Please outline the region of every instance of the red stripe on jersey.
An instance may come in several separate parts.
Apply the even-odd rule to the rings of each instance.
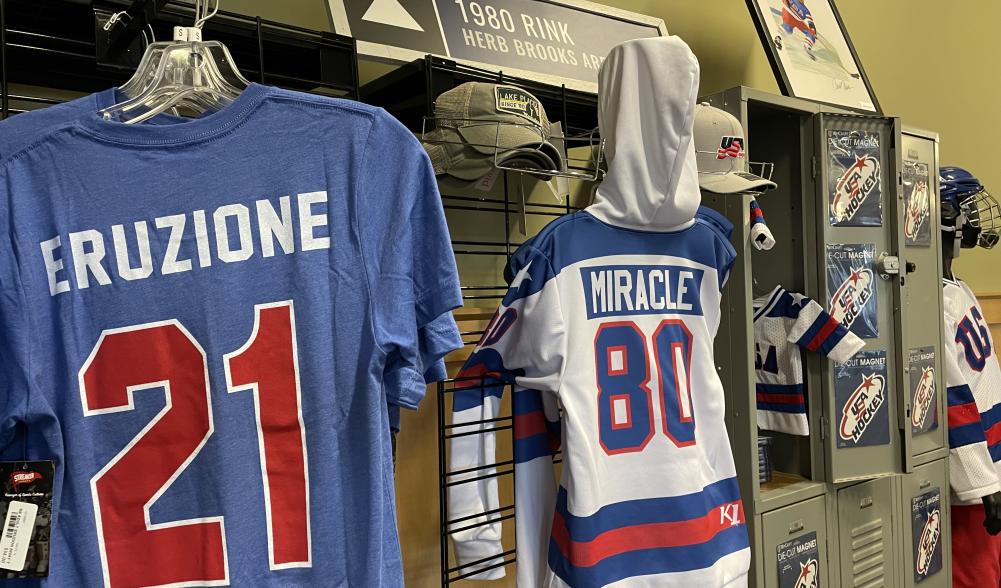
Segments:
[[[702,517],[688,520],[637,525],[606,531],[590,541],[574,541],[570,538],[564,518],[559,512],[555,512],[552,536],[562,554],[573,566],[582,567],[592,566],[607,558],[624,553],[641,550],[696,545],[709,541],[719,533],[733,526],[744,523],[744,510],[739,500],[712,509]],[[737,515],[732,521],[723,514],[735,507]]]
[[[948,409],[948,424],[950,428],[954,428],[980,422],[980,415],[975,403],[966,403],[966,404],[951,406]]]
[[[834,317],[830,317],[820,330],[807,345],[806,348],[810,351],[816,351],[826,340],[831,334],[840,324]]]
[[[800,395],[788,394],[776,394],[756,393],[756,400],[760,402],[778,404],[804,404],[804,397]]]
[[[486,379],[489,377],[500,379],[500,374],[495,371],[491,371],[484,364],[477,364],[462,369],[457,375],[454,385],[455,390],[480,387],[487,384]]]
[[[985,431],[987,446],[992,447],[1001,442],[1001,423],[997,423],[989,428]],[[951,419],[950,424],[951,426]]]
[[[547,432],[546,422],[542,411],[535,411],[524,414],[514,416],[514,435],[515,439],[522,439]]]

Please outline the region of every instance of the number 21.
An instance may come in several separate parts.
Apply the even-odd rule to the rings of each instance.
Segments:
[[[229,577],[223,516],[217,516],[151,524],[149,509],[192,462],[214,432],[207,357],[202,346],[179,321],[172,320],[104,331],[79,373],[80,393],[86,417],[134,410],[133,395],[140,390],[164,389],[165,407],[91,480],[91,484],[105,586],[157,586],[228,585]],[[254,330],[245,346],[223,357],[229,393],[248,390],[253,392],[268,534],[270,570],[311,566],[307,455],[301,405],[293,301],[256,305]]]

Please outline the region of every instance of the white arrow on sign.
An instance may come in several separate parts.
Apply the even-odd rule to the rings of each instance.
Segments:
[[[424,30],[420,25],[400,3],[398,0],[374,0],[363,16],[362,20],[423,32]]]

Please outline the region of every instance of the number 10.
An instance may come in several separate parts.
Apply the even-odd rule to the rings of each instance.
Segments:
[[[229,575],[223,516],[216,516],[151,524],[149,509],[196,457],[214,431],[207,358],[204,349],[180,322],[173,320],[104,331],[80,371],[79,384],[85,417],[134,410],[133,397],[137,391],[163,388],[166,405],[123,449],[91,479],[91,485],[105,587],[228,585]],[[253,392],[267,525],[270,570],[311,566],[307,455],[301,405],[293,301],[256,305],[254,330],[244,347],[223,356],[228,392],[249,390]]]

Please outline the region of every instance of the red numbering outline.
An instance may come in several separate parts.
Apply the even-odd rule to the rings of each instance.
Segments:
[[[598,328],[594,340],[599,436],[599,442],[606,454],[611,455],[643,451],[654,435],[654,411],[650,386],[650,358],[647,348],[647,337],[634,321],[615,321],[601,324]],[[691,399],[690,372],[692,356],[693,336],[682,320],[666,319],[659,323],[652,337],[661,401],[661,418],[663,433],[679,448],[695,445],[695,417]],[[615,422],[615,401],[624,401],[627,413],[625,422]],[[643,370],[630,372],[629,358],[642,357]],[[613,369],[612,352],[621,352],[622,362],[621,369]],[[637,426],[648,432],[642,439],[634,439]],[[679,368],[685,369],[683,377]]]
[[[223,516],[216,516],[151,524],[148,510],[193,461],[214,431],[207,357],[202,346],[179,321],[172,320],[104,331],[81,369],[79,379],[84,415],[90,417],[134,410],[133,395],[141,390],[164,389],[165,407],[91,479],[91,485],[105,586],[228,585],[229,575]],[[292,301],[255,306],[255,329],[246,346],[224,358],[231,393],[245,387],[254,391],[269,537],[270,569],[310,566],[310,550],[307,463],[300,403],[294,315]]]

